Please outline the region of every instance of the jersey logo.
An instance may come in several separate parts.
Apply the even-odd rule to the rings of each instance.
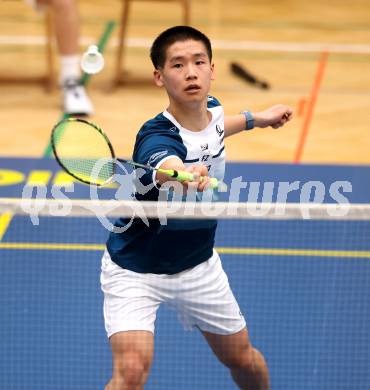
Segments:
[[[203,157],[202,155],[201,161],[204,162],[208,161],[210,156],[211,155],[204,155]]]
[[[173,126],[169,128],[170,131],[175,132],[177,131],[177,128],[174,126]]]
[[[201,144],[200,146],[202,151],[204,151],[208,150],[209,146],[208,147],[208,143],[204,144]]]
[[[218,126],[220,125],[216,125],[216,130],[217,134],[221,137],[224,133],[224,130],[220,128],[222,127]]]
[[[148,160],[148,165],[152,165],[155,161],[160,159],[164,157],[168,154],[168,150],[164,150],[166,151],[155,152],[157,153],[152,154]]]

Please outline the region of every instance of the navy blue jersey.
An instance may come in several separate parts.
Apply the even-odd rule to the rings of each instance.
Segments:
[[[121,218],[115,222],[115,227],[124,227],[130,222],[130,227],[121,233],[111,233],[107,243],[107,248],[113,261],[123,268],[141,273],[174,274],[195,266],[209,259],[212,256],[217,220],[168,220],[166,224],[162,224],[158,219],[151,219],[148,226],[139,218],[132,220]],[[138,133],[133,154],[133,161],[143,164],[148,164],[154,167],[159,167],[168,159],[176,157],[182,160],[185,165],[197,164],[203,164],[207,166],[210,176],[223,180],[225,165],[224,134],[224,115],[222,106],[214,97],[208,97],[208,109],[212,116],[211,121],[205,129],[196,132],[183,128],[167,110],[144,124]],[[155,180],[155,171],[142,171],[138,176],[138,184],[135,198],[141,201],[164,199],[160,195],[161,190]]]

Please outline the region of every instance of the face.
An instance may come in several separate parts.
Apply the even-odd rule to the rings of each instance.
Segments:
[[[165,87],[171,102],[181,103],[183,104],[201,102],[205,100],[209,92],[211,82],[214,78],[214,65],[210,63],[206,48],[202,42],[191,40],[177,42],[167,48],[166,55],[166,60],[163,68],[154,71],[154,75],[156,86]]]

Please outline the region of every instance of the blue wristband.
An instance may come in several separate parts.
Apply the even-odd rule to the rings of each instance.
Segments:
[[[242,111],[242,113],[245,117],[246,123],[246,130],[252,130],[254,127],[254,119],[252,113],[249,111]]]

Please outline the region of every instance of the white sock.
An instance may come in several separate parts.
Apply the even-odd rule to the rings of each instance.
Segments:
[[[80,56],[78,55],[65,55],[60,57],[60,83],[63,84],[67,79],[79,80],[80,76],[81,76],[80,67]]]

